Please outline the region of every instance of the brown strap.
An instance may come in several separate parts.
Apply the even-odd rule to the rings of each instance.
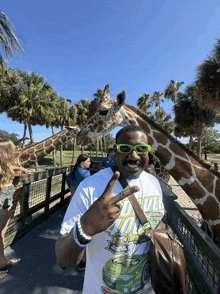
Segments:
[[[143,225],[148,222],[148,220],[143,211],[134,194],[130,194],[132,195],[128,196],[129,201],[131,202],[132,206],[134,209],[142,225]]]

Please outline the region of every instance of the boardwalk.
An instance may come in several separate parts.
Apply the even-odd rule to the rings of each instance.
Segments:
[[[77,270],[76,267],[64,271],[60,269],[56,263],[54,246],[59,234],[60,228],[67,206],[64,207],[51,216],[51,217],[14,244],[9,248],[6,249],[6,254],[8,258],[13,257],[21,257],[22,261],[17,265],[9,269],[7,278],[0,282],[0,294],[77,294],[81,294],[83,285],[84,273]],[[196,207],[182,189],[177,184],[173,178],[171,177],[169,184],[173,186],[173,191],[178,197],[177,201],[184,209],[200,226],[201,222],[201,216]]]
[[[6,249],[6,255],[9,257],[21,257],[22,261],[17,265],[9,269],[7,278],[0,282],[0,294],[78,294],[82,293],[82,288],[84,276],[84,272],[78,272],[76,267],[64,271],[60,269],[56,263],[54,246],[55,248],[55,242],[58,237],[61,224],[67,206],[65,206],[40,225],[10,247]]]

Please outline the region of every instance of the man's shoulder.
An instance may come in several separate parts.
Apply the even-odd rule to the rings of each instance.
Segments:
[[[160,185],[160,184],[157,178],[154,176],[150,174],[145,171],[144,170],[141,174],[141,178],[144,180],[152,181],[154,183],[158,185]]]
[[[102,170],[101,170],[96,173],[95,173],[89,177],[84,179],[83,184],[83,186],[87,186],[91,184],[95,185],[95,183],[100,183],[104,182],[109,181],[113,173],[111,169],[112,168],[106,168]]]
[[[104,157],[101,161],[102,162],[106,162],[108,159],[108,157]]]

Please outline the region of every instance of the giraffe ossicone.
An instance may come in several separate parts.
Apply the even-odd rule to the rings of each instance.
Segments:
[[[179,184],[196,205],[203,218],[203,228],[220,248],[220,182],[219,173],[212,171],[210,166],[204,162],[188,148],[179,142],[164,130],[140,110],[130,105],[125,103],[125,91],[120,92],[114,100],[110,96],[110,87],[108,84],[103,91],[103,95],[99,100],[94,103],[93,111],[90,115],[86,125],[81,130],[77,136],[77,144],[84,145],[87,139],[92,139],[98,136],[106,134],[117,126],[138,125],[147,132],[150,146],[151,144],[153,154],[158,158],[161,163]]]

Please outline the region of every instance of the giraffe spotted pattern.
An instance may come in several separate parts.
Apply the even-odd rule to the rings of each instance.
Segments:
[[[203,218],[203,228],[212,238],[215,243],[220,247],[220,179],[218,174],[210,170],[210,166],[206,164],[200,159],[190,150],[176,140],[153,121],[145,114],[134,107],[125,103],[125,92],[123,91],[117,95],[116,99],[111,99],[109,95],[110,91],[110,86],[106,85],[103,96],[96,105],[96,111],[91,116],[94,125],[91,125],[89,119],[87,125],[83,127],[77,137],[78,144],[85,144],[86,139],[96,137],[107,133],[117,126],[125,126],[130,124],[134,124],[138,125],[145,130],[149,138],[149,143],[152,147],[152,152],[160,161],[164,167],[173,177],[193,201],[199,210]],[[105,123],[97,128],[95,124],[101,120]]]

